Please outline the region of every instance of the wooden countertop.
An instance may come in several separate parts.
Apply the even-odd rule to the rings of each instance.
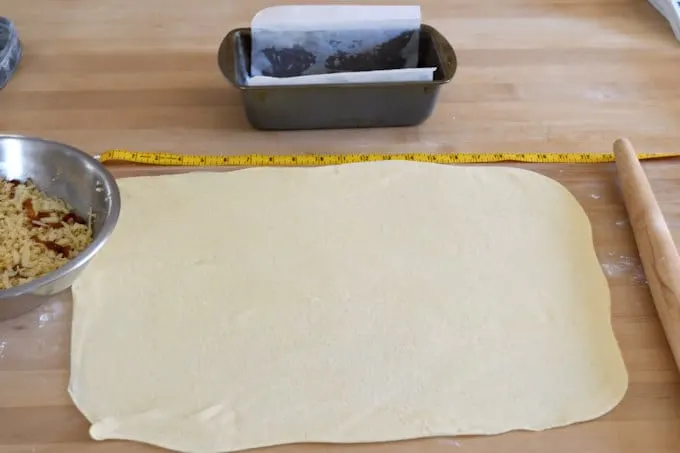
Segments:
[[[229,29],[246,25],[257,10],[273,4],[261,1],[211,0],[82,1],[37,0],[5,3],[1,12],[16,22],[26,53],[17,74],[0,94],[0,131],[35,135],[67,142],[94,154],[111,147],[201,153],[357,152],[380,148],[393,151],[460,152],[608,152],[615,137],[628,135],[639,152],[677,151],[680,140],[680,49],[664,19],[643,0],[514,0],[498,2],[423,0],[424,21],[442,31],[459,53],[459,70],[452,83],[444,88],[432,118],[416,128],[302,132],[259,132],[249,128],[242,111],[238,92],[220,77],[215,56],[219,42]],[[614,327],[630,374],[630,388],[620,407],[596,421],[538,433],[517,432],[499,436],[425,440],[362,446],[291,446],[271,448],[272,452],[434,453],[455,452],[591,453],[680,452],[680,380],[654,310],[623,205],[616,186],[613,164],[586,166],[523,166],[551,176],[569,188],[583,205],[593,224],[597,253],[611,285]],[[89,441],[86,422],[71,403],[66,392],[71,303],[67,294],[26,316],[0,324],[0,453],[139,453],[159,450],[138,443]],[[680,238],[680,160],[644,164],[676,240]],[[115,169],[118,176],[139,174],[139,168]]]

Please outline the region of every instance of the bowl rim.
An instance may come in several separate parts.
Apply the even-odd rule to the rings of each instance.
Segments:
[[[69,154],[81,157],[95,168],[102,179],[103,185],[110,198],[107,216],[100,230],[91,243],[76,257],[59,268],[31,281],[8,289],[0,290],[0,304],[3,299],[8,299],[29,294],[34,294],[36,290],[61,279],[65,276],[85,266],[105,244],[116,226],[120,213],[121,201],[119,187],[114,177],[104,164],[95,157],[79,149],[61,142],[38,137],[0,133],[0,142],[8,139],[19,140],[26,142],[36,142],[57,147]]]

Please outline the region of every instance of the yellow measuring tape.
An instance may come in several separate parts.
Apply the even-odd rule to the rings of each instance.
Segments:
[[[116,149],[105,152],[98,156],[100,161],[104,163],[122,162],[162,166],[180,166],[203,167],[226,166],[307,166],[334,165],[363,162],[391,160],[401,160],[449,164],[466,164],[507,162],[580,164],[615,162],[613,153],[588,153],[566,154],[542,153],[453,153],[443,154],[409,153],[327,154],[268,155],[262,154],[232,155],[187,155],[158,152],[138,152]],[[650,153],[637,155],[640,160],[658,159],[680,157],[680,151],[671,153]]]

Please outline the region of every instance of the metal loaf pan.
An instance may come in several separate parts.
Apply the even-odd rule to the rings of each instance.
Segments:
[[[247,118],[254,128],[264,130],[296,130],[411,126],[422,123],[431,115],[441,86],[453,79],[457,66],[457,59],[453,48],[443,36],[433,27],[421,24],[419,65],[423,67],[436,67],[433,81],[421,82],[404,82],[275,86],[247,86],[247,79],[250,69],[251,37],[250,28],[240,28],[230,31],[223,40],[218,50],[218,64],[223,74],[241,93]]]

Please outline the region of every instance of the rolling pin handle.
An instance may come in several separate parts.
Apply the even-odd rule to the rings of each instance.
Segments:
[[[680,257],[663,215],[631,142],[624,138],[617,139],[613,145],[618,177],[623,197],[640,255],[643,268],[648,281],[653,301],[677,366],[680,371]]]

